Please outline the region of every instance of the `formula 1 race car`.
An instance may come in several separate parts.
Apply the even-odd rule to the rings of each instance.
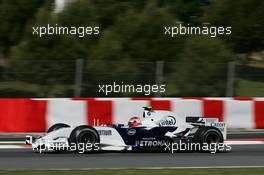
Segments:
[[[31,144],[33,149],[39,152],[52,151],[58,151],[62,150],[82,152],[103,150],[118,151],[135,151],[146,150],[148,151],[168,148],[171,144],[180,142],[185,143],[198,143],[202,144],[223,143],[226,136],[226,125],[222,122],[218,122],[218,118],[209,118],[194,116],[180,116],[170,111],[158,110],[154,110],[150,107],[144,107],[143,115],[141,118],[137,117],[133,117],[129,120],[128,125],[117,124],[94,126],[85,125],[77,126],[71,126],[66,124],[60,123],[54,125],[49,128],[46,135],[35,138],[32,136],[26,136],[26,144]]]

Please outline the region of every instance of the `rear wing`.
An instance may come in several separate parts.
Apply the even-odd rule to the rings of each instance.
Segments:
[[[225,139],[226,139],[227,131],[227,127],[225,122],[219,122],[218,118],[208,118],[196,116],[187,116],[186,119],[186,123],[189,123],[194,126],[209,126],[217,128],[220,130],[224,138]]]

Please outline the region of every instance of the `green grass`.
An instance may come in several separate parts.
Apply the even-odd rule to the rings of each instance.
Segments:
[[[235,91],[236,91],[236,96],[240,96],[259,97],[263,97],[264,95],[264,79],[263,82],[256,81],[252,81],[244,79],[237,79],[237,87]]]
[[[9,98],[12,97],[32,97],[30,98],[37,97],[45,97],[43,98],[50,97],[66,97],[67,95],[67,91],[73,91],[73,85],[63,85],[59,84],[45,85],[34,84],[21,81],[3,81],[1,82],[0,83],[0,96]]]
[[[52,174],[61,175],[72,175],[76,174],[81,175],[135,175],[133,174],[140,175],[193,175],[263,175],[264,173],[264,168],[237,168],[233,169],[153,169],[155,170],[147,169],[148,170],[140,169],[131,169],[109,170],[71,170],[67,171],[65,170],[52,171],[46,170],[18,171],[0,171],[0,174],[7,175],[15,174],[16,175],[48,175]]]
[[[260,97],[264,96],[264,62],[260,62],[254,62],[250,63],[247,65],[237,65],[236,69],[236,73],[235,77],[236,77],[235,91],[235,95],[237,96],[241,96],[246,97],[244,96],[255,97]]]

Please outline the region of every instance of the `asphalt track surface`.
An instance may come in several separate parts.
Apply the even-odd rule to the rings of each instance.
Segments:
[[[258,138],[264,138],[264,130],[242,131],[238,130],[240,131],[228,131],[227,138],[228,139],[235,139]],[[10,133],[12,134],[6,133],[0,133],[0,141],[24,141],[25,139],[25,135],[29,135],[36,136],[43,135],[43,133]]]
[[[30,148],[18,149],[0,149],[0,169],[45,169],[79,169],[124,168],[184,168],[203,167],[201,168],[210,167],[264,167],[264,144],[254,144],[250,145],[232,145],[232,149],[230,152],[218,153],[214,154],[201,152],[178,152],[173,154],[169,153],[128,153],[110,152],[96,153],[80,154],[69,152],[71,153],[34,153]],[[263,132],[259,134],[263,136]]]
[[[74,169],[97,168],[148,168],[171,167],[232,167],[243,166],[247,167],[254,166],[264,166],[264,145],[233,145],[231,152],[211,154],[212,153],[192,152],[178,152],[173,154],[169,153],[108,153],[92,153],[87,154],[67,153],[33,153],[31,149],[0,149],[0,169]]]

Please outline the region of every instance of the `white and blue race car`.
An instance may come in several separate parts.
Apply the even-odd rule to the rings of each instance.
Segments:
[[[50,127],[45,135],[36,138],[32,136],[26,136],[26,144],[31,144],[33,149],[34,150],[39,152],[54,151],[59,151],[64,150],[82,152],[105,150],[108,151],[136,151],[145,150],[149,151],[167,148],[172,144],[181,142],[184,143],[197,143],[202,144],[223,143],[226,138],[226,124],[223,122],[219,122],[217,118],[208,118],[196,116],[180,116],[170,111],[158,110],[154,110],[150,107],[144,107],[143,116],[140,118],[136,117],[130,118],[128,125],[120,125],[122,124],[111,125],[89,126],[90,125],[72,126],[61,123],[56,124]]]

